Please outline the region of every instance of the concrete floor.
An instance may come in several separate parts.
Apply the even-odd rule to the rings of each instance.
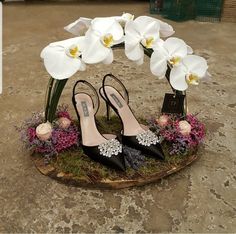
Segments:
[[[3,11],[3,65],[4,84],[3,93],[0,97],[0,166],[0,232],[106,232],[195,232],[228,233],[236,231],[236,177],[235,173],[236,159],[235,135],[236,109],[235,91],[236,57],[236,24],[224,23],[201,23],[192,21],[181,23],[170,22],[176,30],[176,35],[184,39],[194,48],[196,53],[207,58],[213,78],[210,83],[202,83],[197,87],[191,87],[188,92],[189,104],[189,110],[194,113],[199,112],[199,118],[205,122],[208,131],[205,145],[200,151],[201,158],[196,163],[177,174],[165,179],[158,183],[138,188],[126,189],[118,191],[108,191],[92,190],[69,187],[60,184],[40,174],[34,167],[29,157],[29,153],[23,149],[13,125],[18,125],[34,111],[43,110],[45,89],[47,85],[48,76],[39,57],[41,49],[50,42],[70,37],[68,33],[63,31],[63,27],[81,16],[92,17],[106,15],[120,15],[123,11],[132,12],[137,16],[148,14],[148,3],[100,4],[95,2],[91,4],[39,4],[5,5]],[[78,77],[89,80],[98,88],[103,74],[111,71],[122,79],[130,91],[131,105],[138,116],[145,116],[156,113],[161,106],[163,95],[169,88],[166,82],[158,80],[150,74],[148,59],[143,66],[138,67],[126,59],[123,51],[116,51],[115,56],[115,61],[112,66],[99,65],[89,66],[87,71],[71,78],[63,94],[61,102],[70,104],[71,86]],[[104,112],[103,108],[100,113]]]

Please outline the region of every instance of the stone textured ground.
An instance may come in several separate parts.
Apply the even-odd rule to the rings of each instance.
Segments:
[[[47,84],[48,76],[39,57],[41,49],[50,42],[66,38],[71,35],[63,31],[63,27],[82,15],[89,17],[104,15],[118,15],[124,11],[132,12],[136,15],[148,14],[148,3],[136,3],[110,4],[92,3],[70,4],[64,5],[60,4],[8,5],[4,6],[3,55],[4,65],[3,69],[4,81],[3,93],[0,97],[0,166],[0,232],[127,232],[223,232],[227,233],[236,231],[236,177],[235,173],[236,159],[235,135],[236,109],[235,91],[236,33],[236,25],[228,23],[201,23],[192,21],[181,23],[171,23],[177,31],[176,35],[184,39],[195,49],[196,53],[207,57],[213,78],[211,82],[202,84],[197,87],[191,87],[188,92],[189,108],[190,112],[199,112],[199,117],[205,122],[208,131],[205,146],[200,151],[201,159],[189,168],[158,183],[139,188],[126,189],[118,191],[101,191],[67,187],[39,174],[30,160],[28,152],[22,149],[14,125],[18,125],[34,111],[38,111],[43,108],[45,91]],[[121,78],[130,91],[131,105],[137,115],[144,116],[156,113],[161,106],[163,95],[169,88],[166,82],[158,80],[150,74],[148,60],[141,67],[137,67],[126,59],[123,51],[116,51],[115,60],[112,66],[97,65],[89,66],[87,71],[71,78],[63,94],[62,102],[70,104],[71,88],[78,76],[93,83],[98,88],[102,77],[106,72],[112,72]],[[104,106],[99,113],[104,114]]]

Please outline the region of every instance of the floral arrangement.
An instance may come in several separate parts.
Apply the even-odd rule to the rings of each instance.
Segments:
[[[136,18],[131,13],[124,13],[120,16],[104,17],[97,17],[93,19],[81,17],[74,22],[66,26],[65,30],[73,34],[75,37],[51,43],[43,49],[40,56],[43,60],[46,70],[51,76],[48,87],[47,93],[45,113],[35,114],[18,129],[21,133],[22,140],[27,148],[45,155],[53,155],[58,153],[73,146],[78,146],[79,138],[79,133],[77,128],[71,119],[66,107],[64,106],[57,108],[58,103],[63,89],[66,84],[67,80],[79,71],[85,71],[87,65],[99,63],[110,64],[114,61],[113,49],[119,47],[124,48],[127,58],[139,65],[143,64],[145,54],[150,58],[150,69],[153,74],[161,79],[166,76],[174,92],[178,94],[184,93],[190,84],[194,85],[198,85],[200,80],[209,78],[208,67],[206,60],[202,57],[193,54],[193,49],[185,42],[182,39],[172,36],[175,32],[171,25],[155,18],[147,16],[140,16]],[[205,135],[205,126],[193,115],[187,115],[183,118],[175,115],[163,115],[159,118],[150,120],[150,125],[170,147],[168,147],[170,154],[185,154],[194,149],[202,142]],[[127,153],[127,163],[132,161]],[[138,161],[137,163],[131,167],[138,167]],[[140,159],[142,162],[142,155]]]
[[[150,53],[150,69],[152,73],[160,78],[165,76],[168,66],[171,68],[170,77],[170,83],[174,89],[181,91],[187,90],[189,84],[197,85],[200,79],[207,77],[209,74],[207,71],[208,67],[205,59],[199,56],[193,54],[192,48],[186,44],[183,40],[175,37],[171,37],[174,33],[172,26],[158,19],[147,16],[140,16],[136,18],[131,13],[123,13],[123,16],[99,17],[92,19],[82,17],[65,27],[66,30],[76,36],[76,37],[61,41],[50,43],[41,53],[41,57],[44,61],[45,68],[54,79],[66,79],[72,76],[78,71],[84,71],[86,68],[86,64],[93,64],[98,63],[111,64],[113,60],[113,52],[111,48],[124,43],[125,53],[128,58],[140,65],[143,63],[144,53],[146,52]],[[165,41],[160,37],[164,38],[169,37]]]
[[[17,127],[17,130],[20,132],[21,138],[26,148],[33,151],[34,153],[38,153],[43,154],[46,158],[57,154],[62,151],[70,148],[74,146],[79,146],[79,132],[77,127],[72,121],[67,109],[67,106],[63,105],[58,108],[56,115],[56,119],[52,123],[44,122],[44,117],[43,113],[33,113],[32,117],[24,122],[21,127]]]
[[[204,124],[199,121],[195,115],[189,114],[183,119],[182,117],[174,115],[162,115],[157,119],[153,118],[148,121],[151,127],[156,133],[156,134],[160,135],[161,140],[168,144],[168,150],[170,155],[184,155],[191,151],[195,150],[203,140],[205,136],[205,128]]]

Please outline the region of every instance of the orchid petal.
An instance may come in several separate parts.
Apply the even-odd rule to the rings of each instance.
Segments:
[[[99,32],[101,35],[102,36],[108,34],[112,34],[114,41],[118,41],[123,37],[124,31],[123,33],[123,29],[121,26],[116,20],[109,18],[94,18],[96,19],[92,20],[92,29],[95,31]]]
[[[164,39],[163,41],[160,37],[159,39],[157,39],[153,45],[152,49],[155,50],[162,50],[164,52],[165,51],[167,53],[165,49],[163,47],[164,43]]]
[[[85,34],[89,27],[91,23],[92,19],[83,17],[80,17],[79,19],[70,24],[63,28],[67,31],[75,35],[81,36],[79,35],[85,35]]]
[[[127,21],[125,28],[125,34],[124,38],[125,44],[125,51],[127,50],[131,50],[135,48],[140,42],[142,38],[139,33],[136,29],[135,27],[135,23],[132,21],[128,22]],[[140,58],[138,58],[134,60],[138,60]]]
[[[49,44],[49,46],[53,47],[54,46],[60,46],[66,48],[66,47],[70,47],[72,45],[79,45],[80,49],[80,51],[83,47],[84,43],[84,39],[85,37],[83,36],[79,36],[81,37],[76,37],[60,41],[54,42]]]
[[[200,78],[201,78],[205,75],[208,68],[208,66],[206,60],[202,57],[195,55],[187,55],[182,61],[182,62],[186,67],[189,73],[192,73],[196,75]]]
[[[86,42],[82,56],[82,58],[85,63],[92,64],[101,62],[108,57],[108,56],[110,52],[110,48],[105,47],[101,42],[100,40],[100,36],[97,35],[91,30],[86,33],[85,40]]]
[[[159,37],[159,32],[160,26],[158,22],[156,19],[148,16],[141,16],[137,18],[132,22],[134,22],[138,32],[142,35],[140,36],[147,36],[145,37],[153,36],[155,39]]]
[[[62,48],[58,46],[59,47],[50,47],[50,46],[45,50],[44,57],[44,64],[46,69],[50,75],[54,78],[59,80],[68,78],[75,74],[80,68],[81,66],[81,60],[78,58],[72,58],[67,55],[66,56],[65,50],[62,50]]]
[[[48,53],[50,53],[51,48],[49,44],[48,46],[47,46],[41,51],[40,55],[41,59],[45,59],[44,58]],[[64,48],[62,47],[60,48],[63,52],[64,50]],[[59,50],[59,48],[57,49]]]
[[[111,48],[110,51],[108,55],[102,62],[104,64],[111,64],[112,63],[114,58],[113,57],[113,52]]]
[[[185,80],[186,74],[183,68],[183,65],[179,65],[181,66],[173,67],[170,73],[170,83],[173,88],[177,90],[182,91],[186,90],[188,88],[188,84],[186,82],[186,78]]]
[[[132,36],[132,37],[135,41],[135,38],[138,42],[139,43],[142,38],[141,34],[140,33],[137,29],[136,27],[136,23],[134,21],[130,21],[126,23],[125,30],[125,38],[127,34],[128,35]]]
[[[174,34],[175,32],[173,29],[173,27],[167,23],[160,20],[156,19],[160,25],[160,36],[163,37],[168,37]]]
[[[159,78],[163,78],[165,75],[167,68],[167,59],[165,54],[160,51],[157,50],[153,52],[150,61],[150,67],[152,74],[153,74],[159,77]]]
[[[142,59],[144,56],[144,52],[143,48],[141,44],[136,44],[136,45],[131,47],[127,47],[127,45],[124,46],[126,46],[125,53],[127,57],[131,60],[136,61]]]
[[[115,40],[113,41],[113,45],[116,45],[124,42],[124,38],[126,37],[122,36],[119,40]]]
[[[125,42],[125,50],[130,50],[135,48],[140,42],[140,38],[135,36],[134,34],[133,34],[128,31],[125,36],[124,38]]]
[[[125,37],[125,53],[128,58],[134,61],[136,61],[142,59],[144,55],[144,51],[142,46],[140,44],[140,39],[139,34],[135,30],[133,26],[135,26],[134,25],[133,21],[131,21],[126,24],[127,28],[126,26],[127,31]]]
[[[164,46],[165,48],[168,52],[170,56],[177,56],[182,58],[186,56],[187,54],[187,46],[185,42],[181,39],[173,37],[169,37],[164,43]]]

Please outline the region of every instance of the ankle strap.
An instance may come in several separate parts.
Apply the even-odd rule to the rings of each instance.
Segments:
[[[100,102],[98,94],[96,90],[93,86],[93,85],[88,82],[84,80],[80,80],[76,81],[76,82],[73,88],[73,97],[72,97],[75,102],[75,95],[79,93],[86,93],[84,92],[77,92],[77,93],[75,92],[76,90],[77,85],[80,83],[87,85],[90,89],[91,87],[91,89],[95,95],[96,98],[95,103],[92,97],[88,94],[91,98],[93,103],[94,110],[94,114],[96,114],[99,108],[100,104]]]
[[[106,74],[103,79],[102,86],[104,87],[106,84],[107,77],[108,78],[114,79],[122,88],[123,90],[123,95],[122,95],[127,104],[129,103],[129,95],[127,90],[123,83],[116,77],[112,74],[110,73],[108,74]]]

